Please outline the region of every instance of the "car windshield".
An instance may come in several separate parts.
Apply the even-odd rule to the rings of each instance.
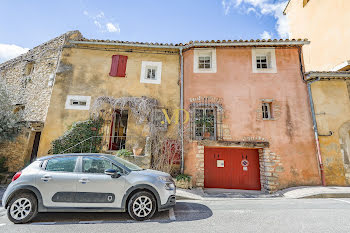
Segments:
[[[107,157],[110,159],[111,159],[123,165],[132,171],[138,171],[143,170],[143,169],[136,165],[130,162],[120,158],[116,156],[110,155],[104,155]]]

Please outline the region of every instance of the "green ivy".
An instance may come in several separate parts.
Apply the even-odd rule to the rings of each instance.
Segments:
[[[120,149],[122,150],[118,150],[116,154],[118,157],[128,156],[133,155],[133,153],[125,149]]]
[[[81,122],[77,122],[72,125],[69,130],[64,133],[64,135],[55,140],[51,144],[53,145],[49,151],[50,154],[58,154],[68,149],[70,149],[64,153],[87,153],[91,151],[91,153],[95,153],[100,151],[101,147],[102,137],[97,137],[102,135],[100,130],[103,125],[103,120],[100,118],[96,120],[91,119]],[[79,144],[80,142],[84,143]],[[85,142],[82,141],[86,140]]]
[[[178,181],[183,180],[189,182],[191,181],[191,176],[184,174],[180,174],[176,176],[176,180]]]

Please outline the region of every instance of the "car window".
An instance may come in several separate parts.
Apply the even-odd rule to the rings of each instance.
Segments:
[[[69,172],[73,172],[75,168],[77,157],[58,157],[60,158],[55,158],[49,159],[46,166],[46,170],[49,171],[56,171]]]
[[[143,169],[136,165],[130,162],[113,155],[103,155],[118,163],[123,165],[132,171],[138,171],[143,170]]]
[[[108,160],[102,158],[96,157],[83,157],[82,164],[82,171],[85,173],[105,173],[103,172],[107,169],[114,169],[120,172],[121,170],[121,169],[113,164]]]

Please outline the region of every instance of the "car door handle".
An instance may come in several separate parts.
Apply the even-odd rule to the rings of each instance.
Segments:
[[[41,180],[46,181],[48,181],[52,179],[52,177],[48,175],[46,175],[42,177]]]
[[[90,182],[89,179],[85,178],[82,178],[78,181],[81,183],[86,183]]]

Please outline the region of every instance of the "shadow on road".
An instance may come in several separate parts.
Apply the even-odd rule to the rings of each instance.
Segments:
[[[96,212],[83,213],[79,212],[65,212],[63,213],[39,213],[31,222],[31,224],[92,224],[115,223],[136,223],[139,221],[133,221],[127,213],[118,213],[102,212],[104,213]],[[174,209],[175,220],[170,211],[157,212],[150,220],[146,222],[152,222],[167,223],[175,221],[193,221],[205,219],[209,218],[213,215],[212,211],[206,206],[202,204],[187,202],[178,202]]]

